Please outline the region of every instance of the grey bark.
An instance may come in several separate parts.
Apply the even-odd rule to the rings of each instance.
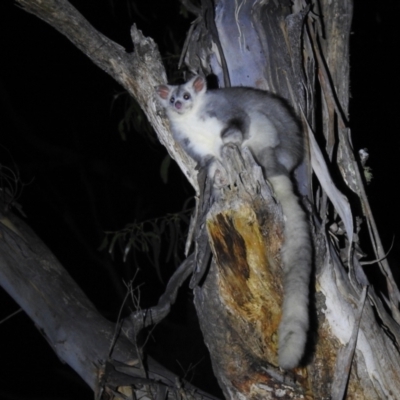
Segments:
[[[132,327],[139,328],[146,322],[145,315],[152,315],[155,321],[175,299],[177,286],[173,280],[158,307],[145,313],[141,311],[136,314],[136,319],[121,326],[112,323],[101,316],[94,306],[46,246],[26,224],[2,207],[0,214],[0,281],[2,286],[31,318],[62,362],[71,366],[94,391],[99,396],[103,394],[105,386],[109,391],[131,386],[135,389],[135,394],[141,398],[153,398],[158,395],[173,399],[184,395],[194,399],[214,398],[200,391],[167,370],[150,357],[146,357],[145,363],[140,349],[133,340]],[[175,279],[182,279],[190,273],[190,268],[181,268]],[[125,394],[129,394],[129,390],[125,389]]]

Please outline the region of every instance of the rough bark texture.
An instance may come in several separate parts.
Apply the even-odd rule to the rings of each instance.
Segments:
[[[219,202],[212,207],[206,224],[214,257],[203,285],[195,289],[195,304],[216,375],[227,398],[254,399],[297,398],[342,399],[346,389],[348,398],[373,399],[395,399],[400,392],[399,321],[398,307],[400,296],[385,260],[379,264],[388,282],[389,303],[392,314],[388,314],[379,296],[372,287],[366,292],[368,281],[362,270],[352,212],[347,198],[336,188],[330,172],[338,167],[342,177],[341,187],[346,185],[359,197],[377,258],[383,259],[382,248],[363,188],[361,177],[350,143],[347,125],[349,86],[348,46],[352,9],[351,0],[307,2],[301,0],[233,2],[229,0],[218,0],[211,13],[212,2],[205,1],[186,43],[184,59],[191,71],[213,73],[223,82],[269,89],[291,102],[302,121],[308,142],[308,154],[304,164],[296,172],[300,193],[309,199],[303,203],[313,212],[315,274],[310,311],[314,321],[311,327],[306,367],[285,374],[276,367],[276,329],[279,323],[282,292],[279,253],[282,237],[283,220],[279,207],[272,201],[269,189],[248,154],[243,165],[237,153],[229,153],[227,163],[228,183]],[[13,220],[11,230],[2,229],[2,267],[6,267],[1,278],[10,294],[17,299],[50,339],[58,353],[94,388],[96,369],[89,360],[106,358],[105,348],[111,340],[113,328],[101,319],[69,278],[61,285],[62,272],[55,260],[45,261],[40,250],[32,269],[30,250],[36,238],[26,235]],[[166,121],[159,116],[153,94],[153,86],[167,81],[156,45],[133,27],[134,52],[129,54],[95,30],[67,2],[60,0],[17,0],[21,5],[61,31],[99,66],[111,75],[138,100],[163,143],[195,188],[199,191],[193,163],[172,140]],[[45,289],[25,280],[25,272],[11,272],[11,263],[20,263],[32,273],[31,282],[59,285],[61,302],[79,318],[69,331],[70,311],[63,316],[63,311],[49,302]],[[135,364],[140,360],[136,351],[121,344],[114,355],[117,360]],[[76,338],[86,332],[83,342]],[[47,328],[43,316],[52,323]],[[310,187],[313,172],[315,187]],[[86,347],[90,338],[93,347]]]
[[[277,331],[280,320],[283,290],[281,285],[282,277],[279,252],[283,236],[283,223],[280,207],[274,202],[270,188],[263,178],[261,170],[254,162],[250,153],[244,152],[245,163],[238,152],[227,149],[225,155],[228,184],[219,200],[212,206],[207,223],[211,246],[215,257],[204,284],[195,290],[195,302],[206,343],[212,355],[214,371],[227,398],[238,398],[242,396],[255,399],[280,398],[297,398],[306,393],[308,386],[306,379],[299,373],[295,382],[277,369],[277,348],[278,342]],[[285,394],[281,389],[285,383]]]

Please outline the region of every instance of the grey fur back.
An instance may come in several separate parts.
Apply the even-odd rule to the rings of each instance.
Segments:
[[[243,140],[242,147],[247,146],[251,149],[254,156],[262,167],[269,169],[264,171],[265,176],[269,176],[284,167],[288,173],[301,162],[304,151],[303,140],[299,126],[294,114],[284,101],[268,92],[251,88],[234,87],[230,88],[211,90],[207,92],[207,100],[203,107],[204,113],[214,116],[228,125],[231,118],[247,120],[246,129],[243,133]],[[254,135],[249,135],[249,122],[260,121],[261,128]],[[273,160],[280,165],[274,165],[271,159],[267,160],[264,154],[265,148],[272,148],[274,152]],[[270,124],[266,130],[266,121]]]

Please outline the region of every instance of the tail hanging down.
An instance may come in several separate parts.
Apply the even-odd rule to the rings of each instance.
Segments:
[[[281,205],[285,219],[284,235],[285,239],[281,252],[284,275],[283,287],[284,291],[284,298],[282,310],[282,317],[279,328],[279,347],[278,360],[280,368],[289,369],[297,367],[304,353],[309,325],[309,312],[308,308],[309,298],[309,283],[311,268],[311,240],[307,218],[294,193],[292,183],[289,177],[285,175],[277,175],[269,179],[274,189],[275,194]]]

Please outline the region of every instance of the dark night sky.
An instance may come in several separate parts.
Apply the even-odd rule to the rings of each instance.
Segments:
[[[134,269],[119,262],[113,262],[107,253],[97,251],[105,230],[117,230],[136,219],[141,220],[179,211],[191,192],[175,165],[171,167],[168,184],[164,184],[160,177],[160,165],[166,154],[161,146],[150,141],[145,134],[129,132],[123,141],[118,131],[118,123],[123,117],[127,97],[120,86],[96,66],[60,34],[40,20],[16,7],[11,1],[1,1],[0,6],[0,47],[1,51],[0,74],[0,146],[1,164],[18,168],[24,187],[18,200],[27,216],[26,220],[62,262],[99,309],[111,319],[115,318],[121,301],[116,288],[110,288],[107,270],[112,264],[126,281],[133,277]],[[399,108],[400,35],[397,20],[400,10],[398,0],[360,1],[356,2],[351,48],[351,124],[355,149],[368,148],[374,179],[367,189],[386,250],[395,241],[390,260],[397,269],[400,253],[396,186],[400,169],[398,164],[400,120],[397,116]],[[49,398],[92,398],[92,394],[68,367],[62,365],[25,315],[21,313],[0,326],[1,382],[0,399]],[[191,20],[179,16],[179,1],[138,1],[135,8],[126,13],[126,3],[113,8],[110,1],[88,1],[79,10],[98,30],[129,49],[129,29],[133,22],[158,43],[163,54],[172,65],[177,60],[169,56],[173,37],[180,49]],[[0,292],[0,320],[19,308],[4,292]],[[152,279],[150,292],[157,297],[164,287],[157,279]],[[194,363],[201,359],[202,348],[192,356]],[[144,267],[139,279],[149,279]],[[159,338],[159,346],[163,347],[163,339]],[[41,371],[39,376],[31,371]]]

